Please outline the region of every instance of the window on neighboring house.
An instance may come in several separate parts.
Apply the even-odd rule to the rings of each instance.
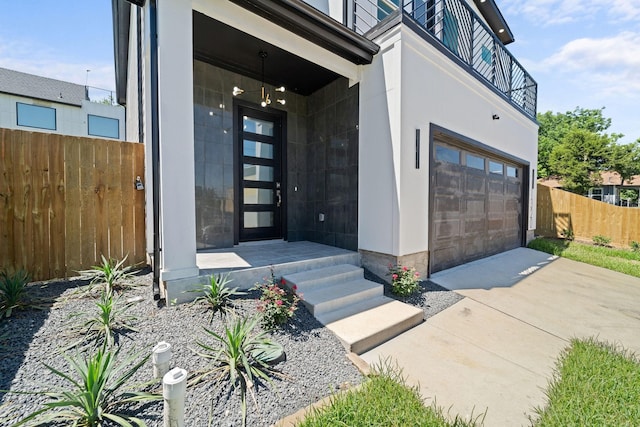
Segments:
[[[103,137],[119,139],[119,119],[110,118],[88,114],[88,135]]]
[[[602,195],[602,188],[592,188],[589,190],[588,197],[589,197],[595,200],[601,201],[603,200]]]
[[[17,125],[20,126],[30,127],[43,129],[56,130],[56,112],[55,108],[46,107],[35,105],[16,102],[17,112]]]

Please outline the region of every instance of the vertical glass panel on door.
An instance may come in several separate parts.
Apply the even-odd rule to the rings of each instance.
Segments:
[[[263,120],[258,119],[247,116],[243,116],[243,131],[268,136],[274,136],[274,123],[269,121]]]
[[[253,181],[273,182],[274,168],[270,166],[248,164],[244,163],[244,180]]]
[[[274,227],[274,212],[244,212],[244,228]]]
[[[273,190],[269,189],[255,188],[244,188],[243,194],[244,196],[244,204],[248,204],[252,205],[259,204],[273,204]]]
[[[261,158],[269,159],[273,159],[273,146],[272,144],[249,140],[243,140],[243,155],[246,156]]]

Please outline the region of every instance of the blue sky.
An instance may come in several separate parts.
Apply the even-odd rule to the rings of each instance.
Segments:
[[[640,0],[496,0],[516,39],[508,48],[539,84],[538,111],[565,112],[579,106],[586,108],[606,107],[605,116],[612,118],[611,132],[626,134],[621,142],[626,143],[640,138]],[[88,79],[88,85],[114,90],[111,6],[111,0],[0,0],[0,67],[8,68],[82,84]]]

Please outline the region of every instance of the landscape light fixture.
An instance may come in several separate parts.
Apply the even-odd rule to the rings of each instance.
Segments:
[[[272,101],[269,93],[265,87],[265,60],[268,55],[266,51],[260,51],[258,55],[260,56],[261,60],[261,79],[260,100],[260,104],[262,107],[266,107],[271,104]],[[237,86],[234,86],[232,94],[236,97],[245,93],[258,92],[256,91],[246,91],[242,89]],[[273,89],[277,92],[284,93],[286,90],[284,86]],[[276,102],[282,105],[286,105],[286,100],[284,99],[277,98]]]

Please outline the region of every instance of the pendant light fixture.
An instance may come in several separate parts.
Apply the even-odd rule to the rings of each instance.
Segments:
[[[260,100],[260,104],[262,107],[266,107],[271,104],[272,100],[270,94],[265,87],[265,61],[268,56],[267,52],[261,50],[258,54],[261,59],[261,79]],[[235,85],[232,93],[234,97],[241,95],[245,93],[258,92],[256,91],[246,91],[242,89]],[[281,87],[275,88],[275,92],[284,93],[286,88],[283,86],[279,86]],[[284,99],[277,98],[276,102],[282,105],[286,105],[286,100]]]

